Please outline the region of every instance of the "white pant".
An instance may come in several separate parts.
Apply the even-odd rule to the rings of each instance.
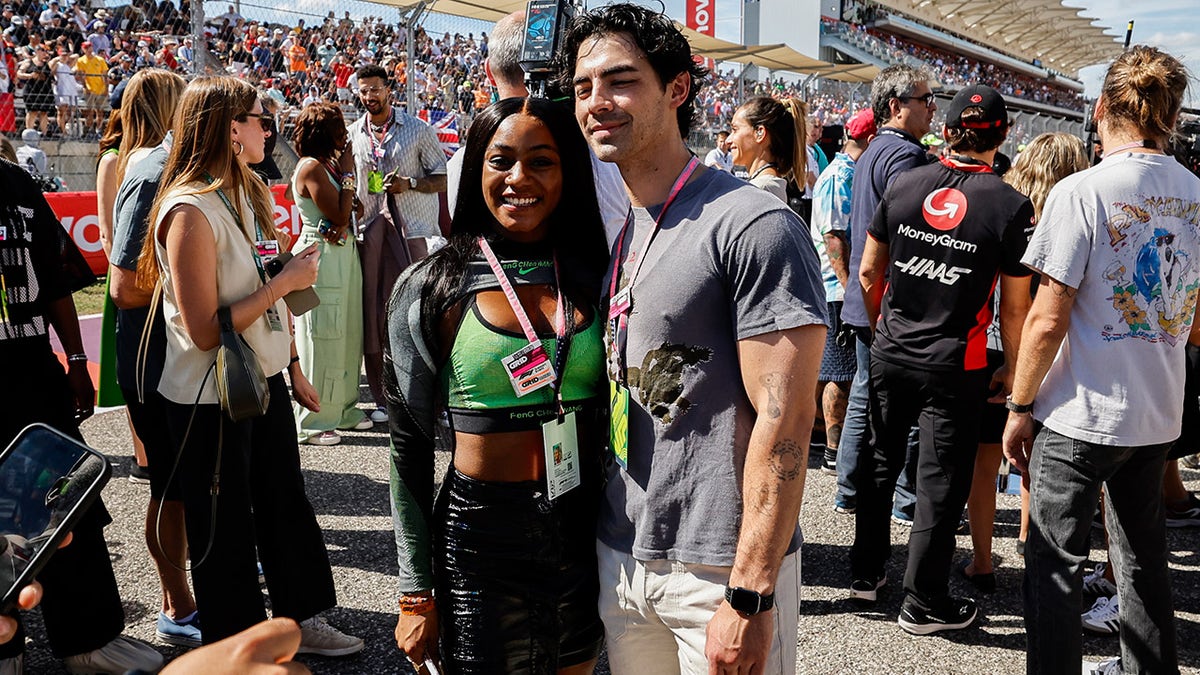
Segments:
[[[722,601],[731,568],[663,560],[640,561],[597,542],[600,585],[599,611],[605,627],[608,658],[613,675],[637,674],[670,675],[676,674],[705,675],[709,672],[704,650],[707,624]],[[795,675],[796,665],[801,562],[799,551],[784,558],[776,583],[774,617],[775,635],[763,675]]]

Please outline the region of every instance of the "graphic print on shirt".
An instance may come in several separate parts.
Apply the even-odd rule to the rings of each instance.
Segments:
[[[44,318],[40,312],[35,311],[35,304],[39,296],[40,289],[31,258],[32,234],[29,224],[35,217],[33,210],[26,207],[13,205],[6,208],[0,214],[0,227],[5,233],[0,243],[0,340],[34,337],[45,335],[47,331]]]
[[[1173,346],[1181,339],[1187,338],[1195,311],[1200,284],[1194,269],[1197,262],[1185,245],[1187,235],[1194,238],[1200,225],[1200,203],[1179,198],[1146,198],[1139,204],[1118,203],[1114,205],[1119,211],[1104,224],[1115,258],[1104,271],[1104,278],[1112,283],[1113,293],[1111,298],[1119,323],[1106,325],[1102,337],[1110,342],[1134,337],[1152,343],[1163,342]]]
[[[955,229],[965,218],[967,210],[967,199],[965,194],[958,190],[950,187],[943,187],[930,192],[926,197],[923,203],[922,214],[926,222],[935,229],[941,231],[947,231]]]
[[[683,378],[686,370],[691,370],[700,363],[708,362],[712,356],[712,350],[704,347],[664,343],[660,347],[646,352],[640,368],[630,366],[627,373],[629,386],[638,391],[640,400],[653,417],[664,425],[668,425],[687,412],[691,405],[690,401],[682,396],[684,389]]]

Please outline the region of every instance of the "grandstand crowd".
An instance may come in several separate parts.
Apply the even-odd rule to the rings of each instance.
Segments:
[[[0,71],[0,132],[12,134],[28,127],[47,137],[99,139],[113,89],[141,68],[156,67],[183,73],[192,72],[198,58],[204,72],[226,71],[264,89],[294,114],[308,102],[323,100],[353,105],[354,70],[369,63],[379,65],[394,74],[394,86],[402,92],[408,83],[406,29],[379,17],[352,18],[347,10],[339,19],[332,10],[319,23],[300,18],[289,24],[262,21],[239,14],[231,4],[223,14],[205,17],[203,45],[194,44],[189,2],[138,0],[111,10],[98,0],[57,0],[50,2],[26,0],[2,6],[0,54],[6,67]],[[845,13],[861,24],[824,19],[823,30],[835,31],[889,63],[921,62],[929,67],[943,86],[957,89],[966,83],[983,82],[1009,96],[1041,102],[1070,110],[1082,110],[1081,94],[999,66],[923,45],[868,27],[874,13],[854,4]],[[416,27],[412,73],[419,110],[440,110],[470,117],[494,99],[481,65],[488,54],[488,34],[430,34]],[[742,98],[763,95],[787,98],[804,94],[795,80],[778,76],[741,82],[737,71],[721,69],[700,104],[701,128],[712,130],[725,127]],[[812,111],[827,124],[840,124],[862,94],[851,87],[819,82]],[[831,85],[836,86],[833,96],[820,92]]]

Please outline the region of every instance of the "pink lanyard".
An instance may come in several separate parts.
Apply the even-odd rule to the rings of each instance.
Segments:
[[[370,145],[372,161],[377,168],[383,155],[383,144],[386,139],[391,126],[395,117],[395,113],[393,108],[388,120],[383,127],[381,134],[381,140],[377,142],[374,131],[371,127],[370,118],[369,114],[364,116],[364,121]]]
[[[699,166],[699,160],[693,155],[674,183],[659,213],[645,238],[625,291],[631,295],[634,283],[647,256],[649,248],[670,206]],[[627,306],[615,316],[609,315],[613,339],[611,347],[618,377],[624,377],[624,353],[628,330],[628,320],[631,308]],[[634,220],[631,207],[617,241],[617,246],[610,277],[609,301],[611,304],[616,294],[622,259],[623,248],[626,234]]]
[[[487,241],[481,236],[477,240],[479,246],[499,284],[525,336],[530,344],[540,345],[541,342],[508,277]],[[560,382],[562,383],[567,343],[564,339],[566,335],[566,319],[556,254],[554,258],[555,282],[557,290],[555,321],[555,332],[556,336],[555,375],[552,386],[561,415],[562,409]]]

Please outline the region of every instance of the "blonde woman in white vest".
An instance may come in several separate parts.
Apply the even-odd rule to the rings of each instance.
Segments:
[[[332,575],[322,535],[304,489],[288,391],[282,373],[288,368],[297,402],[318,409],[317,394],[297,367],[286,305],[281,299],[290,292],[310,287],[316,278],[320,258],[315,246],[302,250],[272,279],[264,273],[265,259],[287,247],[274,227],[272,202],[266,186],[247,166],[262,161],[268,125],[254,88],[232,77],[201,77],[185,88],[176,119],[173,143],[150,222],[152,228],[138,266],[141,283],[161,282],[167,335],[166,366],[157,388],[167,400],[167,422],[177,446],[196,601],[203,620],[203,642],[209,645],[266,619],[254,557],[261,561],[274,616],[292,618],[301,624],[303,635],[299,652],[338,656],[360,651],[362,640],[338,632],[317,615],[337,604]],[[270,402],[266,414],[235,422],[220,409],[212,369],[220,336],[218,309],[229,307],[232,327],[251,348],[269,382]]]

